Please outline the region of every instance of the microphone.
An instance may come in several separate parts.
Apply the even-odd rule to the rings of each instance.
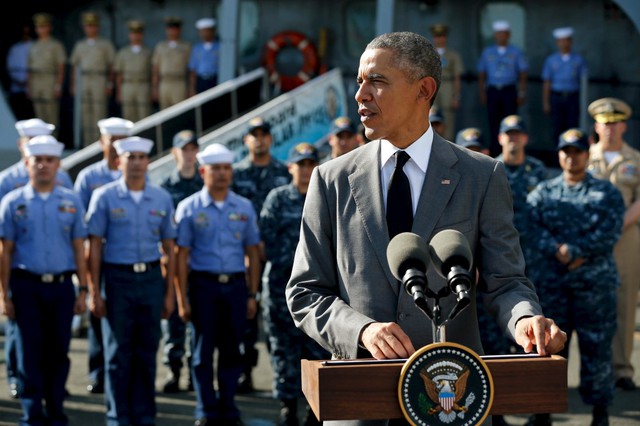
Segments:
[[[447,279],[450,290],[456,294],[458,302],[462,302],[462,306],[457,310],[458,312],[471,301],[469,293],[472,281],[471,276],[472,254],[467,240],[461,232],[452,229],[448,229],[439,232],[430,241],[429,246],[430,256],[436,270],[440,275]]]
[[[413,299],[417,304],[419,300],[426,301],[424,293],[427,289],[427,281],[426,274],[429,264],[429,254],[428,247],[425,240],[418,235],[410,232],[404,232],[395,236],[390,242],[387,248],[387,257],[390,268],[393,275],[398,281],[402,282],[405,290]]]

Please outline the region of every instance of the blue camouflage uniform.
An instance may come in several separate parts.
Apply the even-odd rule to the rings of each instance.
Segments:
[[[273,157],[267,166],[261,167],[255,166],[248,155],[245,158],[233,165],[233,180],[232,189],[235,193],[248,199],[252,202],[255,211],[257,215],[261,212],[262,206],[267,195],[272,189],[287,184],[291,181],[291,176],[288,171],[287,165]],[[246,375],[250,373],[252,367],[257,366],[258,355],[258,351],[255,347],[258,339],[258,314],[254,318],[247,321],[247,326],[244,337],[245,359],[244,374]]]
[[[292,183],[273,189],[268,195],[261,211],[259,225],[268,261],[265,273],[268,277],[263,288],[262,308],[265,327],[269,340],[269,347],[274,374],[273,389],[274,397],[281,400],[298,398],[302,396],[300,359],[328,359],[331,355],[295,326],[285,300],[285,288],[290,276],[293,265],[295,251],[299,238],[301,220],[305,197]]]
[[[515,166],[505,165],[505,169],[510,186],[513,200],[514,218],[514,225],[520,235],[520,242],[526,259],[529,248],[527,242],[528,207],[526,199],[528,194],[541,182],[547,178],[547,171],[543,162],[529,155],[527,155],[523,164]],[[503,157],[501,153],[495,158],[499,161],[503,162]]]
[[[551,91],[549,100],[551,109],[550,115],[552,124],[552,132],[553,141],[558,141],[559,134],[568,129],[578,127],[579,123],[580,91],[580,84],[582,76],[587,73],[587,65],[585,60],[581,55],[574,53],[568,53],[564,59],[562,54],[557,52],[547,57],[544,63],[542,74],[543,81],[549,81]]]
[[[180,317],[177,308],[163,324],[164,354],[163,363],[173,369],[180,370],[183,364],[182,361],[186,351],[185,346],[187,327]],[[187,179],[181,177],[178,170],[176,169],[161,183],[161,187],[168,191],[176,208],[178,203],[189,196],[201,190],[204,184],[201,175],[197,171],[193,178]]]
[[[107,315],[102,320],[103,339],[105,355],[105,388],[107,407],[107,425],[154,425],[156,412],[155,397],[156,356],[161,332],[160,327],[161,313],[164,306],[166,287],[160,266],[161,253],[159,247],[162,240],[173,239],[177,236],[173,218],[174,208],[169,194],[163,189],[147,182],[139,203],[134,200],[129,192],[124,177],[97,189],[91,199],[87,215],[88,230],[89,236],[103,237],[102,260],[102,275],[105,281],[101,291],[105,300]]]
[[[253,164],[248,156],[242,160],[233,165],[233,184],[232,188],[235,193],[249,199],[252,203],[256,212],[261,212],[262,206],[266,197],[271,190],[277,187],[287,184],[291,181],[291,177],[285,164],[272,157],[270,164],[264,167],[258,167]]]
[[[530,233],[536,237],[531,240],[540,254],[529,270],[529,276],[535,285],[545,316],[553,319],[569,338],[575,329],[578,336],[581,366],[579,391],[584,402],[591,405],[608,405],[612,403],[614,388],[611,342],[616,328],[616,289],[620,283],[613,255],[613,248],[621,233],[625,208],[620,192],[608,181],[597,179],[588,173],[583,181],[573,186],[567,185],[562,175],[539,184],[528,196]],[[571,271],[555,258],[558,246],[564,243],[569,244],[571,259],[585,258],[585,264]],[[568,358],[569,340],[560,354]]]
[[[31,185],[27,184],[11,192],[4,197],[0,206],[0,221],[5,239],[14,243],[9,283],[11,299],[15,310],[15,328],[17,368],[21,390],[20,394],[23,413],[20,424],[39,425],[66,425],[68,421],[63,409],[66,382],[70,367],[68,353],[71,337],[71,327],[76,296],[72,276],[77,270],[72,241],[86,238],[86,228],[84,222],[84,209],[77,195],[69,189],[58,186],[53,189],[46,200],[40,197]]]
[[[214,203],[206,187],[180,202],[176,210],[176,221],[178,225],[177,246],[189,248],[188,296],[191,306],[191,321],[193,329],[192,375],[197,398],[195,417],[216,421],[236,419],[241,416],[234,400],[239,378],[242,371],[241,345],[246,323],[248,290],[246,280],[244,259],[246,247],[259,244],[260,238],[255,210],[249,200],[229,191],[223,206],[219,207]],[[213,388],[214,378],[213,357],[216,347],[218,351],[217,373],[218,395]]]
[[[74,183],[74,190],[78,193],[85,208],[88,209],[89,204],[92,194],[96,189],[121,177],[121,171],[109,169],[106,159],[85,167],[79,172]],[[90,313],[89,315],[90,326],[88,332],[89,372],[89,378],[92,384],[98,386],[104,383],[104,354],[102,342],[101,320]]]
[[[520,234],[520,243],[526,261],[531,258],[532,247],[528,244],[527,232],[528,226],[528,207],[526,201],[527,195],[541,182],[546,179],[546,169],[544,163],[534,157],[526,156],[524,163],[516,166],[505,165],[505,169],[511,189],[514,213],[514,225]],[[487,354],[506,354],[520,350],[515,343],[508,339],[500,329],[495,320],[486,309],[478,293],[477,305],[479,326],[482,331],[481,336],[483,348]],[[503,157],[501,153],[495,158],[503,163]]]
[[[27,184],[29,180],[28,171],[23,160],[11,166],[0,173],[0,200],[8,193]],[[15,343],[15,321],[8,319],[5,320],[5,361],[7,369],[7,377],[10,385],[17,385],[17,367]],[[67,172],[59,168],[57,175],[57,184],[67,188],[72,188],[73,184]]]

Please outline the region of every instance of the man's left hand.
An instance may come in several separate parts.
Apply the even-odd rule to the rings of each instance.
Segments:
[[[563,349],[567,339],[566,333],[559,328],[553,320],[540,315],[522,318],[517,322],[515,333],[516,343],[523,347],[525,353],[531,353],[535,344],[539,355],[544,356],[557,353]]]

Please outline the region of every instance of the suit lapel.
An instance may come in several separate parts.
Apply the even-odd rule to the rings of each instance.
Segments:
[[[354,159],[355,168],[349,177],[350,186],[354,201],[362,219],[365,232],[371,242],[379,262],[385,271],[388,281],[396,293],[398,292],[397,280],[393,276],[388,266],[386,251],[389,241],[381,189],[381,180],[379,159],[380,141],[372,141],[362,148],[359,155]],[[449,143],[435,134],[426,175],[413,223],[412,232],[428,239],[441,216],[460,179],[460,174],[451,168],[458,160],[456,155]]]
[[[451,197],[460,179],[460,174],[451,168],[458,161],[455,153],[449,144],[438,135],[434,135],[433,143],[426,175],[416,212],[412,229],[413,232],[428,240]]]
[[[363,222],[364,229],[373,247],[379,262],[383,267],[390,284],[397,293],[398,289],[397,283],[388,266],[386,251],[389,241],[381,187],[380,160],[380,141],[372,141],[363,147],[354,162],[356,168],[349,177],[350,186],[353,198]]]

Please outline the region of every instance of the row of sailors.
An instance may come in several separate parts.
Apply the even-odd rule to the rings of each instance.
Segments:
[[[68,424],[63,409],[66,381],[70,366],[68,356],[73,315],[86,311],[86,299],[93,314],[102,319],[105,367],[106,419],[109,425],[131,424],[148,425],[155,423],[155,393],[156,357],[161,331],[159,322],[174,310],[176,296],[181,317],[192,322],[194,331],[193,378],[197,399],[195,418],[220,424],[239,424],[241,415],[234,401],[238,379],[242,371],[240,350],[246,319],[257,315],[256,295],[260,273],[259,236],[256,213],[250,201],[230,191],[234,153],[216,143],[197,154],[204,183],[203,189],[180,203],[176,213],[168,191],[147,181],[147,169],[153,141],[137,137],[122,137],[113,142],[114,156],[83,171],[76,181],[77,192],[72,190],[69,176],[59,168],[64,145],[48,133],[53,130],[47,123],[29,120],[19,123],[24,161],[4,172],[1,183],[11,189],[0,202],[0,236],[2,240],[2,268],[0,276],[0,306],[15,334],[17,381],[23,412],[21,421],[26,424]],[[113,118],[101,122],[101,133],[127,135],[131,122]],[[213,347],[220,349],[217,373],[219,393],[213,391]],[[245,275],[245,255],[249,262],[249,274]],[[108,167],[118,163],[119,173]],[[79,286],[75,287],[72,276],[76,275]],[[174,288],[174,275],[180,284]]]

